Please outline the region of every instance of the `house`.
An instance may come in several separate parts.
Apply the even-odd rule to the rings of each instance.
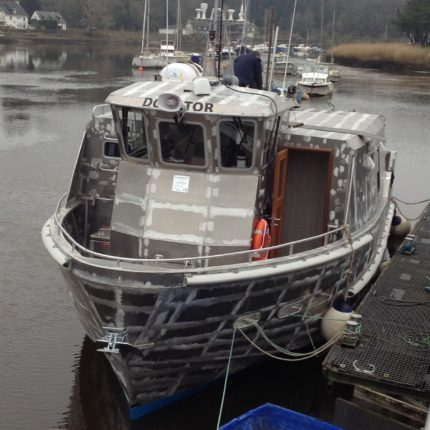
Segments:
[[[30,21],[49,21],[56,22],[58,27],[62,29],[62,30],[66,30],[67,26],[67,24],[65,20],[60,13],[53,11],[46,11],[36,10],[32,15],[30,19]]]
[[[18,29],[28,29],[28,15],[25,11],[20,5],[19,1],[0,1],[0,25],[11,27]]]

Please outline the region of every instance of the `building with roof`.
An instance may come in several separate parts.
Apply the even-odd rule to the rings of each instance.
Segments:
[[[0,1],[0,25],[11,27],[18,29],[28,29],[28,15],[25,11],[20,5],[19,1]]]
[[[58,28],[62,28],[60,29],[65,30],[67,29],[67,24],[65,20],[60,13],[53,11],[46,11],[36,10],[32,15],[30,19],[32,21],[53,21],[57,23]]]

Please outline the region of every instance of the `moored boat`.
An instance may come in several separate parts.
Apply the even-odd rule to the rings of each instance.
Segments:
[[[337,82],[339,82],[341,79],[341,73],[339,69],[332,63],[331,63],[329,67],[329,80],[334,83]]]
[[[287,54],[275,54],[273,61],[274,68],[274,72],[277,73],[285,73],[291,75],[296,75],[297,73],[297,65],[289,60],[289,58]]]
[[[328,66],[323,65],[319,64],[309,65],[304,66],[302,74],[300,79],[297,83],[297,87],[310,96],[322,96],[331,95],[333,91],[333,84],[330,80]]]
[[[152,69],[163,68],[167,64],[164,56],[162,56],[158,53],[152,52],[149,48],[149,28],[150,0],[144,0],[144,9],[143,18],[142,33],[141,52],[133,57],[132,62],[132,67],[135,68]]]
[[[130,404],[144,414],[225,375],[235,325],[239,324],[254,342],[272,350],[255,328],[256,323],[273,341],[292,349],[307,347],[320,332],[320,319],[340,294],[353,301],[376,272],[384,252],[394,210],[390,198],[395,155],[384,147],[384,122],[381,116],[354,112],[306,110],[294,112],[294,124],[289,112],[297,107],[293,100],[267,92],[225,84],[219,78],[197,77],[192,81],[166,79],[135,83],[112,93],[104,104],[96,107],[85,132],[69,190],[41,231],[44,244],[65,275],[85,332],[105,352]],[[258,362],[265,356],[244,338],[234,343],[232,373]]]

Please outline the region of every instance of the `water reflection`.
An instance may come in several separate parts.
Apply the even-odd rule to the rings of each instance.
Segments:
[[[2,243],[0,250],[0,280],[3,307],[0,313],[0,321],[5,347],[0,350],[0,374],[0,407],[1,427],[10,430],[45,430],[59,427],[69,430],[128,430],[128,424],[122,414],[110,380],[113,376],[102,355],[96,354],[90,342],[82,342],[82,330],[71,302],[65,293],[61,277],[40,242],[40,228],[55,207],[59,196],[67,189],[85,126],[89,119],[94,105],[102,103],[111,91],[139,80],[153,79],[154,71],[132,74],[131,59],[138,46],[36,46],[22,47],[0,44],[0,207],[0,228]],[[430,78],[429,74],[390,74],[372,70],[341,68],[342,80],[336,84],[332,99],[310,100],[303,104],[302,109],[328,109],[328,100],[339,110],[378,113],[385,115],[387,126],[387,147],[399,151],[396,165],[395,194],[405,201],[415,201],[428,198],[430,146],[428,140]],[[229,379],[223,422],[267,401],[307,413],[323,414],[330,410],[329,397],[325,393],[325,383],[320,371],[320,361],[291,366],[271,362]],[[190,399],[182,401],[148,417],[133,426],[133,430],[161,430],[215,428],[220,403],[222,387],[216,386]],[[404,207],[407,215],[416,216],[421,208]],[[74,354],[77,361],[72,369]]]
[[[37,70],[41,71],[60,70],[67,60],[67,52],[63,50],[45,48],[33,49],[26,47],[10,47],[7,45],[0,45],[0,70]]]
[[[59,428],[66,430],[169,430],[185,429],[190,430],[200,430],[206,428],[216,428],[222,392],[222,382],[188,399],[183,400],[132,423],[127,419],[126,404],[114,374],[103,354],[97,352],[94,345],[89,339],[85,337],[80,356],[75,371],[75,379],[71,393],[69,410],[63,419],[59,424]],[[223,414],[222,423],[248,410],[266,402],[274,403],[328,420],[332,418],[335,397],[340,395],[346,397],[350,395],[349,389],[336,385],[332,394],[327,394],[326,383],[319,370],[322,358],[293,365],[271,361],[229,378]]]

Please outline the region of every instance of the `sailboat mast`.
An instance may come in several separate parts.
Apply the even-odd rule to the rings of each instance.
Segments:
[[[248,4],[248,0],[243,0],[242,4],[243,8],[243,16],[244,22],[243,20],[242,35],[242,41],[241,45],[245,46],[247,45],[246,41],[247,33],[247,24]]]
[[[169,46],[168,39],[169,41],[168,32],[168,22],[169,8],[169,4],[168,0],[166,0],[166,46],[165,51],[166,58],[168,55],[168,44]]]
[[[334,61],[333,51],[334,45],[334,36],[335,18],[335,2],[333,2],[333,9],[332,26],[332,32],[331,49],[331,63],[335,62]]]
[[[320,45],[321,53],[323,50],[323,32],[324,14],[324,0],[321,0],[321,28],[320,41]]]
[[[177,5],[177,10],[176,29],[176,34],[175,49],[179,51],[181,51],[181,34],[182,30],[181,17],[181,2],[182,1],[178,0]]]
[[[142,55],[144,53],[145,41],[146,20],[147,14],[147,0],[145,0],[144,3],[143,14],[142,33],[141,51]]]
[[[218,69],[217,65],[216,44],[216,33],[219,29],[218,28],[218,0],[214,0],[213,18],[212,23],[212,28],[214,39],[212,40],[213,50],[213,72],[216,77]],[[221,52],[219,52],[218,58],[218,62],[222,61],[221,60]]]
[[[290,53],[290,50],[292,41],[292,37],[295,19],[296,8],[297,4],[297,0],[295,0],[294,4],[292,17],[290,31],[289,39],[288,44],[286,60],[286,66],[285,68],[283,81],[282,88],[283,89],[285,90],[287,72]]]
[[[150,20],[150,0],[146,0],[147,4],[147,8],[146,25],[146,49],[148,53],[149,51],[149,38]]]

